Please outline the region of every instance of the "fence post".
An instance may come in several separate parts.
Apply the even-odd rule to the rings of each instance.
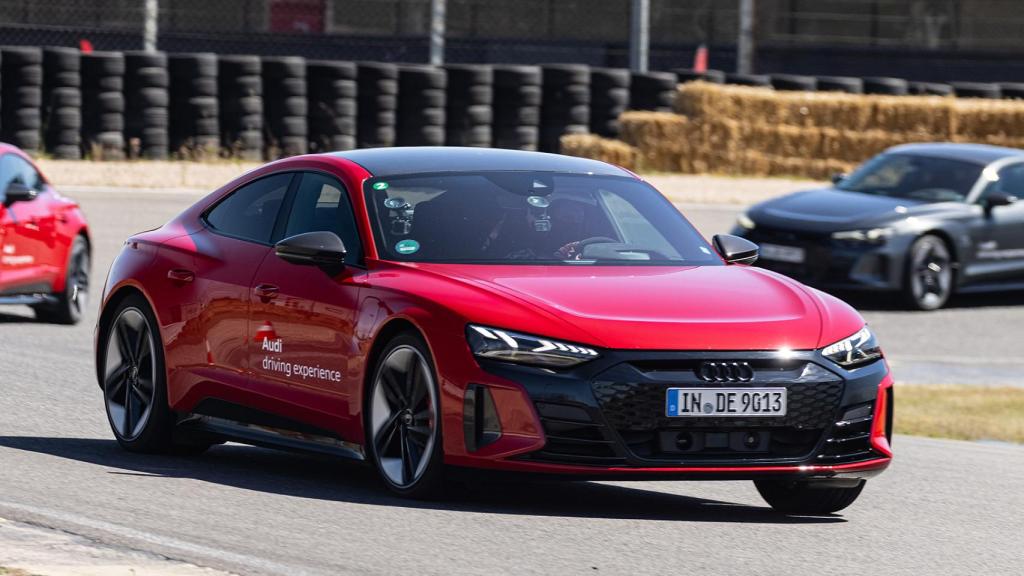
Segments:
[[[145,0],[144,7],[143,42],[143,51],[152,53],[157,51],[158,17],[158,0]]]
[[[737,49],[736,72],[743,74],[751,74],[754,70],[754,40],[755,0],[739,0],[739,26],[737,42]]]
[[[431,0],[430,33],[430,64],[437,66],[444,64],[445,56],[446,8],[446,0]]]
[[[633,72],[648,72],[649,48],[650,20],[650,0],[632,0],[631,30],[630,39],[630,66]]]

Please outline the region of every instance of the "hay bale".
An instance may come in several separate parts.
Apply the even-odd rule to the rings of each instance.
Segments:
[[[638,162],[645,170],[675,172],[692,172],[696,170],[692,165],[695,150],[703,149],[702,140],[698,126],[686,117],[671,113],[659,112],[629,111],[620,116],[621,131],[620,136],[621,140],[637,149],[639,155]]]
[[[637,159],[638,153],[636,149],[621,141],[603,138],[590,134],[566,134],[561,137],[560,142],[561,154],[589,158],[606,162],[631,170],[635,170],[637,166]]]

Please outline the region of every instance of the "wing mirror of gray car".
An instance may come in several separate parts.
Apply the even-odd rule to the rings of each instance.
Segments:
[[[985,196],[983,203],[986,211],[988,212],[997,207],[1011,205],[1017,203],[1019,197],[1003,192],[991,192]]]
[[[12,181],[5,191],[4,203],[9,204],[17,202],[34,200],[38,195],[38,190],[37,190],[17,181]]]
[[[847,173],[834,173],[830,179],[833,184],[838,184],[843,181],[847,178]]]
[[[283,239],[277,243],[274,248],[277,256],[290,263],[300,265],[309,265],[327,268],[343,268],[346,251],[343,241],[335,233],[327,231],[315,231],[296,235]]]
[[[759,253],[759,249],[757,245],[743,238],[737,236],[722,234],[713,236],[713,243],[716,250],[728,264],[752,264],[758,259]]]

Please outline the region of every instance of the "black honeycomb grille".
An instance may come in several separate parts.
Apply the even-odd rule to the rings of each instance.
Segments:
[[[784,427],[799,429],[823,429],[835,422],[843,388],[842,381],[789,383],[780,385],[787,388],[787,415],[782,418],[738,418],[734,417],[684,418],[670,418],[665,416],[666,390],[680,385],[664,383],[638,383],[599,381],[592,384],[595,396],[609,425],[614,429],[622,431],[646,431],[669,428],[714,427]]]

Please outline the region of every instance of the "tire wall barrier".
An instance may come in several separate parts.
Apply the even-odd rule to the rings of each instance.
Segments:
[[[308,149],[308,128],[307,69],[305,59],[300,57],[263,57],[262,63],[263,98],[264,102],[264,143],[266,147],[266,158],[272,158],[305,154]]]
[[[445,67],[448,77],[448,86],[446,106],[446,129],[445,144],[452,146],[491,147],[493,137],[492,126],[494,115],[493,103],[494,99],[494,70],[488,65],[449,65]]]
[[[43,52],[43,99],[41,108],[44,143],[45,148],[55,159],[80,159],[82,154],[81,138],[82,124],[81,53],[77,50],[69,48],[46,48]]]
[[[307,66],[307,94],[309,101],[309,151],[314,152],[321,152],[352,149],[356,148],[357,80],[357,67],[353,62],[330,61],[308,61]]]
[[[125,155],[125,141],[124,136],[125,122],[124,113],[125,109],[124,86],[125,61],[123,54],[115,52],[96,52],[89,54],[83,54],[81,58],[82,102],[82,140],[85,157],[97,160],[122,160]]]
[[[167,159],[169,150],[169,138],[168,134],[169,122],[169,76],[167,66],[167,56],[161,53],[127,52],[125,56],[125,78],[124,85],[125,107],[125,136],[127,141],[129,158]]]
[[[0,137],[6,142],[13,144],[31,152],[41,149],[41,114],[43,75],[42,66],[42,52],[39,48],[25,47],[5,47],[0,50]]]
[[[219,119],[222,151],[227,157],[249,160],[262,160],[264,144],[263,135],[264,122],[263,118],[264,110],[262,73],[262,62],[258,56],[232,55],[220,55],[218,59],[218,83],[220,110]]]
[[[532,151],[537,150],[539,145],[542,95],[542,77],[540,68],[535,66],[502,65],[494,67],[493,110],[493,147]]]
[[[629,107],[632,76],[628,70],[608,68],[593,68],[591,72],[590,97],[590,119],[589,131],[593,134],[607,138],[613,138],[618,137],[620,130],[619,117]]]
[[[357,146],[362,148],[394,146],[396,142],[396,128],[398,97],[398,69],[396,65],[387,63],[359,62],[357,68],[358,91],[357,106]]]
[[[446,69],[426,66],[409,65],[399,68],[399,80],[396,134],[396,143],[400,146],[443,146],[446,138],[446,102],[447,74]]]
[[[547,65],[542,67],[542,99],[540,134],[540,150],[548,152],[558,152],[560,148],[560,138],[566,134],[587,134],[590,128],[591,78],[591,68],[585,65],[569,64]]]
[[[215,53],[172,55],[168,57],[168,68],[170,76],[170,117],[174,120],[169,127],[170,150],[176,158],[199,160],[217,157],[220,149],[220,133],[218,89],[218,62]]]
[[[679,85],[675,113],[629,112],[622,115],[621,141],[634,149],[638,166],[643,169],[675,172],[767,176],[798,176],[823,179],[837,172],[844,172],[889,147],[905,143],[938,141],[973,142],[1024,148],[1024,101],[928,96],[898,96],[786,91],[695,82]],[[609,154],[599,143],[589,143],[589,150]]]

